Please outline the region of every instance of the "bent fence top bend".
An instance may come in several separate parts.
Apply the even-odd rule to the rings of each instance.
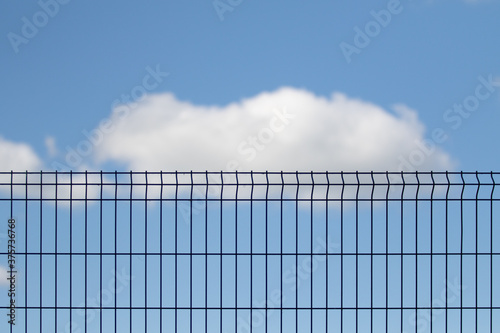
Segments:
[[[496,189],[499,172],[285,172],[256,171],[92,172],[0,171],[0,216],[4,221],[0,238],[0,332],[367,332],[500,332],[500,195]]]

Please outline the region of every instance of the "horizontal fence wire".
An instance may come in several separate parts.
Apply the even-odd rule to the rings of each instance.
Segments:
[[[4,220],[0,235],[0,332],[297,332],[500,332],[500,228],[498,216],[500,196],[496,188],[499,172],[182,172],[0,172],[0,218]]]

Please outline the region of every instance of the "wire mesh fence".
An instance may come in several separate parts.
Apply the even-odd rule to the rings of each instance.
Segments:
[[[500,228],[498,214],[500,196],[495,189],[498,173],[459,172],[69,172],[0,172],[0,216],[4,221],[0,236],[0,288],[1,332],[328,332],[500,332]]]

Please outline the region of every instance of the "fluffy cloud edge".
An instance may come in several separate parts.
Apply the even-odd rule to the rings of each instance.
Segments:
[[[42,167],[43,163],[39,157],[35,152],[32,147],[27,144],[23,143],[12,142],[0,137],[0,171],[23,170],[38,170]]]
[[[133,170],[268,170],[346,170],[401,170],[409,165],[416,170],[442,170],[455,168],[456,163],[447,152],[436,145],[432,147],[432,153],[422,156],[426,147],[425,126],[418,118],[418,113],[405,105],[396,105],[391,112],[375,104],[347,96],[341,93],[332,93],[330,97],[318,96],[304,89],[283,87],[274,91],[266,92],[223,106],[205,106],[179,100],[171,93],[149,95],[134,106],[121,105],[114,109],[110,118],[113,127],[96,147],[94,157],[98,164],[109,161],[121,164]]]
[[[9,285],[9,281],[7,279],[9,276],[8,271],[4,266],[0,266],[0,286],[7,286]]]

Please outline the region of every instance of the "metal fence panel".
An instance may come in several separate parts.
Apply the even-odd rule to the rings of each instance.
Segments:
[[[4,221],[0,236],[0,292],[0,332],[360,332],[500,332],[500,253],[499,194],[495,189],[498,173],[459,172],[5,172],[0,174],[0,215]]]

